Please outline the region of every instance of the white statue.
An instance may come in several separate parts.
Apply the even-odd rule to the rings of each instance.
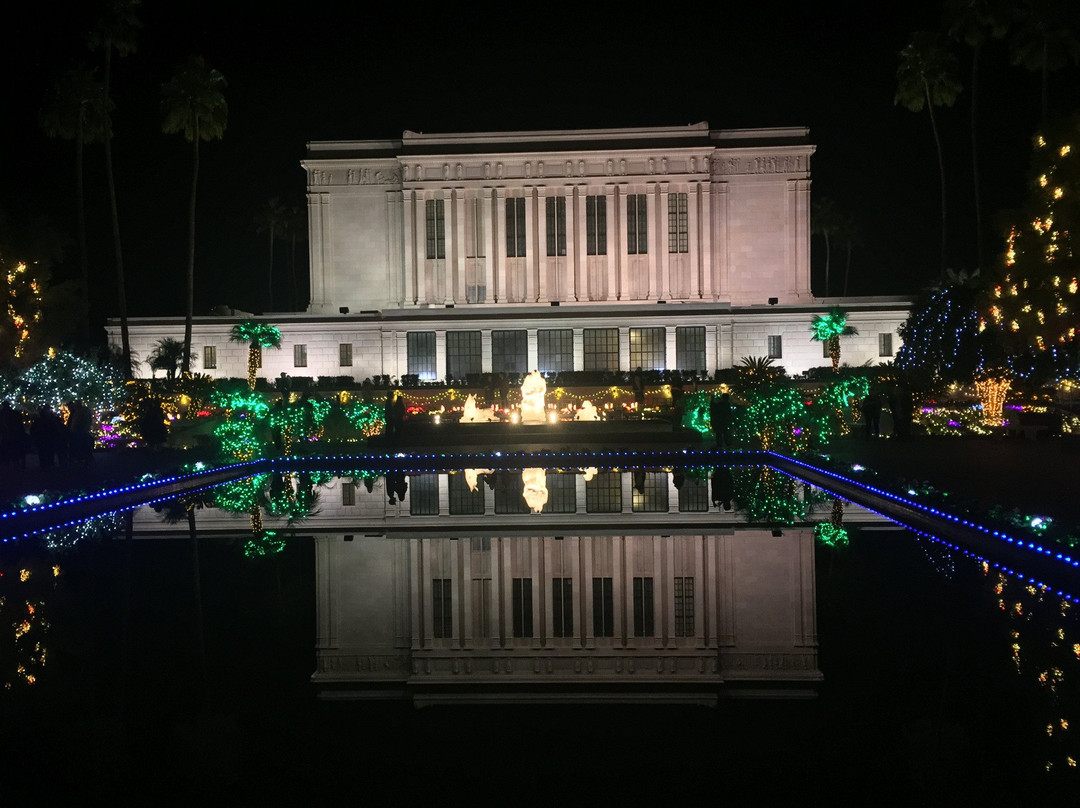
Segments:
[[[478,475],[483,474],[488,474],[492,473],[492,469],[464,469],[464,476],[468,487],[471,492],[476,492],[478,484]]]
[[[522,470],[523,494],[525,500],[533,513],[540,513],[548,500],[548,490],[546,484],[546,471],[542,468],[526,468]]]
[[[521,406],[521,422],[527,424],[545,423],[546,419],[545,401],[546,389],[546,383],[539,371],[535,370],[526,376],[522,383],[521,390],[522,401]]]
[[[465,423],[471,423],[495,421],[498,420],[498,416],[494,413],[494,407],[482,408],[477,408],[475,396],[470,394],[466,400],[460,422]]]
[[[600,416],[595,406],[589,400],[585,400],[575,414],[574,421],[596,421],[600,420]]]

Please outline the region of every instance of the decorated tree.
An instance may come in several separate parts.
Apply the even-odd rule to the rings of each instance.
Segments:
[[[0,343],[3,347],[3,361],[8,362],[25,358],[31,337],[31,330],[42,318],[41,287],[34,271],[23,262],[8,263],[0,261],[0,287],[5,305],[0,333]]]
[[[257,370],[260,363],[261,352],[263,348],[281,348],[281,334],[279,329],[272,325],[251,320],[246,320],[233,327],[230,337],[233,342],[245,342],[249,344],[247,367],[249,389],[254,390]]]
[[[847,313],[838,307],[833,307],[827,314],[815,316],[811,324],[812,340],[820,341],[827,343],[833,370],[838,373],[840,360],[840,337],[855,335],[859,332],[856,328],[847,324]]]
[[[1072,234],[1080,224],[1080,116],[1072,116],[1068,121],[1045,129],[1034,138],[1033,174],[1023,220],[1009,229],[1003,270],[991,288],[982,309],[985,327],[996,329],[1009,352],[1011,366],[1018,374],[1028,376],[1042,369],[1058,377],[1077,375],[1078,330],[1080,326],[1080,258],[1072,242]]]

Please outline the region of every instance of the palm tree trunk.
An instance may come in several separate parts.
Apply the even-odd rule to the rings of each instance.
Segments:
[[[946,186],[942,146],[933,111],[934,107],[929,88],[924,79],[924,87],[926,95],[926,100],[937,151],[941,191],[941,217],[942,221],[941,234],[942,238],[941,249],[940,278],[944,281],[946,262],[947,227]]]
[[[274,264],[273,260],[274,254],[274,222],[271,220],[269,232],[269,261],[268,284],[268,311],[273,311],[274,306],[273,301],[273,274]]]
[[[825,241],[826,251],[825,282],[824,296],[828,298],[830,283],[830,271],[831,249],[829,234],[827,231],[823,233]]]
[[[182,371],[186,374],[190,369],[193,318],[195,243],[195,222],[197,183],[199,168],[199,137],[198,122],[196,121],[193,143],[193,173],[189,209],[189,233],[185,328],[184,347]]]
[[[850,273],[850,266],[852,250],[852,242],[850,237],[846,245],[846,259],[843,289],[843,295],[846,297],[848,293],[848,288]]]
[[[290,266],[292,286],[293,308],[294,311],[299,311],[298,286],[296,274],[295,249],[296,243],[296,236],[294,232],[291,238],[291,245]]]
[[[118,302],[121,325],[121,336],[124,379],[129,380],[133,377],[126,297],[126,283],[123,263],[121,241],[115,187],[111,144],[112,136],[111,127],[106,131],[104,140],[108,191],[112,224],[117,283]],[[105,97],[110,98],[111,46],[105,49]]]
[[[984,256],[981,193],[979,174],[978,148],[977,141],[977,96],[979,59],[981,47],[976,44],[973,48],[970,121],[974,196],[976,221],[976,231],[977,265],[980,270],[984,268]]]

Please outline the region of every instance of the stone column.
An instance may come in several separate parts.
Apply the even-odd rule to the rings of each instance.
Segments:
[[[629,300],[631,295],[628,280],[628,271],[629,259],[627,238],[623,237],[618,239],[615,255],[618,268],[618,287],[615,291],[615,299]],[[626,233],[629,228],[629,213],[627,201],[627,186],[624,182],[614,187],[614,198],[616,215],[620,223],[625,223],[622,232]],[[612,291],[609,287],[608,294],[608,300],[613,299]]]
[[[659,269],[658,299],[667,299],[671,294],[670,271],[670,260],[668,250],[668,234],[667,219],[669,207],[669,188],[668,183],[658,183],[659,191],[659,204],[655,221],[656,231],[650,243],[650,250],[656,249]]]
[[[716,281],[714,296],[718,300],[724,297],[730,298],[730,266],[728,228],[728,195],[729,187],[727,182],[712,182],[711,186],[713,230],[714,234],[713,243],[714,274]]]
[[[386,250],[387,282],[386,298],[392,306],[399,307],[403,305],[405,292],[404,287],[405,272],[403,250],[403,193],[399,190],[393,190],[386,193],[387,211],[387,246]]]
[[[612,185],[607,185],[604,190],[607,210],[609,217],[609,225],[615,223],[616,227],[608,227],[607,253],[604,264],[606,268],[606,286],[604,300],[615,300],[617,291],[617,270],[618,260],[617,245],[619,240],[618,235],[618,225],[621,221],[616,188]]]
[[[506,240],[506,193],[505,188],[494,188],[495,201],[495,236],[491,259],[493,266],[493,287],[487,291],[493,302],[499,302],[507,296],[503,288],[507,280],[506,268],[508,263],[505,250]]]
[[[309,272],[311,287],[311,297],[310,310],[325,310],[329,307],[326,285],[327,263],[333,261],[327,234],[329,213],[328,209],[329,195],[324,193],[308,193],[309,235]]]
[[[544,186],[540,186],[535,189],[536,198],[537,240],[536,246],[537,266],[537,282],[536,301],[545,303],[548,299],[547,281],[548,265],[550,261],[559,259],[547,256],[547,223],[546,206],[548,197],[547,190]],[[529,295],[528,300],[533,303],[534,298]]]
[[[464,189],[458,188],[450,192],[453,209],[453,238],[452,243],[447,245],[447,291],[445,304],[451,304],[462,303],[466,301],[465,286],[465,266],[466,262],[465,249],[465,208],[466,202]]]
[[[713,271],[711,196],[709,187],[699,182],[696,187],[700,207],[698,221],[699,243],[699,260],[701,267],[701,280],[700,297],[706,301],[715,301]]]

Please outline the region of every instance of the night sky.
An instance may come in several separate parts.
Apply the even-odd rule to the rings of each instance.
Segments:
[[[272,196],[302,207],[305,187],[300,163],[308,140],[398,137],[404,129],[428,132],[680,125],[706,120],[715,128],[808,126],[817,151],[812,161],[813,194],[829,196],[856,221],[861,239],[851,259],[851,293],[913,293],[937,275],[940,245],[938,172],[929,118],[894,105],[897,57],[913,30],[937,28],[942,4],[913,1],[883,17],[881,5],[844,3],[658,4],[642,10],[597,4],[564,9],[557,4],[508,4],[493,12],[476,5],[376,12],[371,4],[310,1],[287,10],[190,0],[182,3],[146,2],[140,12],[144,26],[135,55],[114,60],[114,152],[131,315],[181,315],[192,151],[181,136],[161,134],[160,87],[188,53],[201,53],[228,81],[229,122],[223,141],[203,144],[197,228],[196,314],[220,303],[258,312],[264,309],[268,240],[255,232],[254,213]],[[101,64],[82,44],[97,4],[89,1],[75,13],[56,1],[6,9],[4,126],[0,135],[0,207],[14,242],[27,233],[26,222],[45,220],[70,241],[54,276],[76,274],[73,143],[47,140],[36,121],[48,85],[76,63]],[[1038,84],[1034,75],[1008,65],[1005,46],[996,42],[986,50],[980,108],[987,227],[999,211],[1021,204],[1032,135],[1038,120]],[[975,264],[967,94],[941,118],[950,196],[950,266],[970,270]],[[91,146],[86,155],[93,272],[101,279],[100,310],[115,315],[102,147]],[[1051,77],[1052,104],[1061,110],[1080,107],[1076,70],[1072,67]],[[275,284],[286,300],[288,246],[279,243]],[[814,239],[815,292],[824,258],[823,244]],[[964,84],[968,84],[969,53],[958,47]],[[842,276],[843,250],[833,257],[833,282]],[[306,246],[301,246],[302,273],[306,283]]]

